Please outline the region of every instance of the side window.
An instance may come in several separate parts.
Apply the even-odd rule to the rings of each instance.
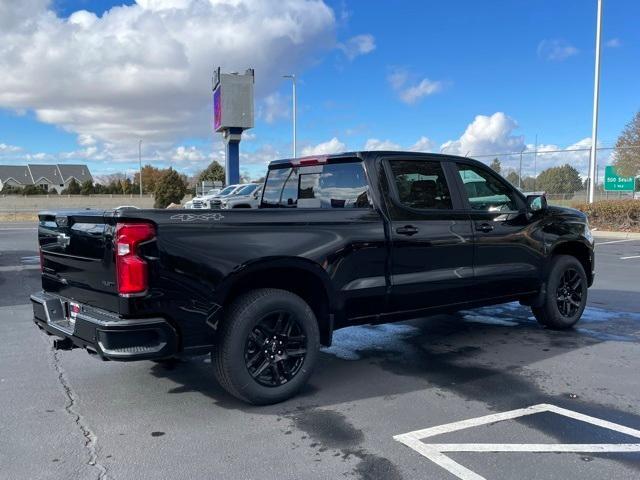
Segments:
[[[300,169],[298,203],[298,207],[303,208],[366,208],[370,206],[368,195],[368,185],[361,162],[351,162],[349,163],[339,163],[313,167],[305,167]]]
[[[262,202],[262,207],[295,207],[298,199],[298,174],[296,169],[290,168],[270,169],[265,184]]]
[[[293,168],[270,169],[266,180],[262,202],[262,207],[334,208],[366,208],[370,206],[368,191],[368,185],[363,167],[361,162],[351,162],[320,165],[304,166]]]
[[[492,174],[474,166],[463,164],[457,164],[457,165],[471,209],[485,211],[495,212],[506,211],[514,211],[518,210],[518,203],[514,191]]]
[[[452,209],[452,202],[450,193],[442,167],[439,161],[405,160],[391,160],[390,164],[400,202],[407,207],[418,209]]]

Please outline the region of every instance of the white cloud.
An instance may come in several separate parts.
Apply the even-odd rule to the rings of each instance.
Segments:
[[[605,46],[611,48],[617,48],[622,46],[622,41],[618,38],[613,38],[611,39],[610,39],[605,42]]]
[[[472,123],[468,125],[465,131],[459,139],[446,141],[440,148],[443,153],[463,155],[478,155],[520,151],[525,147],[523,135],[514,135],[513,131],[517,129],[518,125],[516,121],[502,112],[497,112],[490,116],[477,115]]]
[[[350,38],[346,42],[338,44],[338,48],[343,51],[346,57],[351,60],[358,56],[368,54],[375,50],[376,46],[374,36],[370,34],[361,34]]]
[[[22,151],[22,148],[17,146],[7,144],[3,143],[0,143],[0,155],[13,154]]]
[[[243,71],[248,67],[256,68],[256,94],[258,99],[275,89],[280,82],[282,72],[301,71],[316,60],[319,55],[335,46],[335,20],[333,11],[320,0],[139,0],[137,4],[113,7],[100,17],[85,11],[76,12],[66,19],[56,16],[49,0],[24,0],[20,2],[0,1],[0,107],[18,111],[33,110],[40,121],[53,124],[80,135],[90,135],[97,141],[112,145],[112,151],[117,152],[124,144],[137,146],[137,139],[142,138],[146,145],[168,146],[186,136],[208,136],[211,132],[211,79],[213,68],[219,64],[227,71]]]
[[[315,145],[311,145],[303,148],[302,152],[302,156],[309,156],[330,154],[342,152],[346,150],[346,145],[337,138],[333,136],[333,138],[325,142]]]
[[[409,151],[420,152],[432,152],[436,150],[436,143],[424,136],[421,136],[413,145],[409,147]]]
[[[82,146],[91,146],[96,144],[97,142],[94,136],[89,134],[80,134],[78,137],[78,144]]]
[[[403,149],[399,144],[394,142],[390,140],[381,140],[374,138],[370,138],[365,142],[364,150],[387,151],[398,151]]]
[[[178,163],[185,163],[202,162],[207,158],[205,154],[194,146],[187,147],[185,146],[179,146],[173,150],[171,157],[171,161]]]
[[[538,44],[537,53],[540,58],[551,61],[563,61],[570,57],[578,54],[579,52],[578,48],[570,44],[565,39],[545,39]]]
[[[279,120],[289,118],[291,114],[290,97],[286,97],[277,92],[265,96],[258,109],[258,117],[270,124],[274,123]]]
[[[364,150],[381,151],[403,151],[403,150],[415,152],[433,152],[436,148],[436,144],[425,136],[421,136],[415,143],[407,147],[403,147],[399,144],[389,139],[381,140],[375,138],[371,138],[366,141],[364,146]]]
[[[409,72],[403,69],[395,69],[387,78],[392,88],[403,102],[407,104],[412,105],[416,103],[425,97],[441,91],[444,87],[443,81],[433,81],[427,78],[422,79],[416,83],[410,83],[410,76]]]

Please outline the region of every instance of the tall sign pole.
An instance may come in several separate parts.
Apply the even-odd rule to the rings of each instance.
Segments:
[[[293,121],[292,129],[292,133],[293,137],[292,142],[292,151],[293,155],[292,158],[297,158],[297,145],[296,147],[297,137],[296,129],[297,127],[297,101],[296,82],[296,78],[295,74],[291,74],[287,75],[283,75],[283,78],[287,78],[292,80],[292,123]]]
[[[602,0],[597,0],[597,16],[596,39],[595,62],[593,103],[592,131],[589,170],[589,189],[588,202],[593,203],[595,199],[597,176],[597,139],[598,117],[599,94],[600,72],[601,29],[602,19]]]

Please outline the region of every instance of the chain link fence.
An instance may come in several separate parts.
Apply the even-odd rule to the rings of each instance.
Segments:
[[[540,173],[549,168],[562,166],[568,164],[577,170],[582,180],[582,188],[573,192],[559,193],[547,192],[547,199],[552,203],[567,205],[586,202],[588,197],[588,184],[590,147],[561,149],[553,148],[540,144],[537,149],[526,149],[520,152],[492,153],[475,155],[471,152],[467,156],[478,160],[490,166],[497,159],[500,166],[500,173],[512,183],[523,191],[530,192],[542,191],[543,187],[538,182],[538,177]],[[601,147],[596,150],[597,167],[596,189],[595,196],[596,200],[609,199],[627,199],[638,198],[639,194],[635,192],[624,192],[604,191],[603,182],[605,167],[613,164],[616,147]],[[631,146],[622,148],[636,150],[640,155],[640,146]]]

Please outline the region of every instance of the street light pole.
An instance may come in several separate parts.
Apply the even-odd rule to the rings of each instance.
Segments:
[[[296,125],[297,105],[296,82],[296,77],[294,73],[289,75],[284,75],[283,78],[288,78],[292,80],[292,119],[293,123],[292,127],[293,133],[293,145],[292,149],[293,153],[293,158],[297,158],[296,137]]]
[[[519,172],[518,179],[518,188],[520,188],[521,190],[522,182],[522,163],[523,153],[526,147],[520,152]]]
[[[139,142],[139,194],[141,199],[143,195],[142,176],[142,170],[141,155],[141,151],[142,139],[140,139]]]
[[[592,131],[589,170],[589,191],[588,202],[592,204],[595,200],[595,190],[597,178],[597,138],[598,116],[599,93],[600,73],[600,59],[601,37],[602,13],[602,0],[597,0],[597,16],[596,39],[595,62],[594,82],[593,103]]]

